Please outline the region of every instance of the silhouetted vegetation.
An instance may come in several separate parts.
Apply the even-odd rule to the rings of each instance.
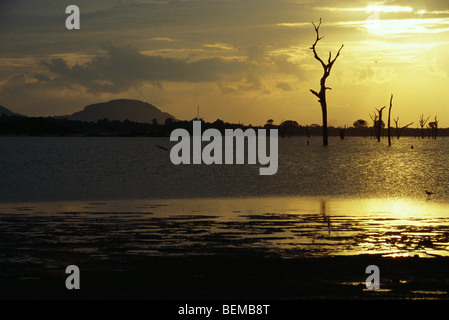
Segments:
[[[424,139],[425,131],[424,133],[424,128],[430,117],[430,116],[425,119],[424,120],[424,116],[423,113],[420,117],[419,122],[419,124],[421,128],[421,135],[422,139]]]
[[[343,128],[341,128],[339,129],[340,137],[341,140],[344,140],[346,133],[346,126]]]
[[[123,121],[113,121],[105,119],[94,122],[87,122],[48,117],[22,117],[1,115],[0,120],[0,135],[57,136],[150,136],[168,137],[174,129],[181,128],[191,132],[193,119],[189,121],[169,120],[162,124],[152,121],[152,123],[140,123],[127,120]],[[296,120],[286,120],[279,124],[275,124],[271,118],[264,126],[258,126],[229,123],[219,119],[213,122],[207,122],[201,119],[202,123],[202,129],[214,128],[223,133],[227,129],[240,129],[245,130],[249,128],[258,129],[279,129],[279,137],[286,138],[297,136],[303,137],[322,136],[322,128],[319,124],[301,125]],[[344,139],[351,136],[372,137],[377,138],[377,134],[373,135],[369,134],[373,128],[368,126],[366,120],[360,119],[355,121],[353,127],[328,127],[329,136],[335,136]],[[421,128],[409,128],[410,124],[399,129],[398,119],[395,119],[398,136],[408,136],[421,137]],[[438,128],[438,119],[435,124],[429,124],[429,132],[435,139],[437,127],[439,136],[449,136],[449,129]],[[380,136],[385,128],[381,125]]]
[[[394,120],[396,128],[396,131],[397,139],[400,139],[401,133],[403,129],[407,128],[412,125],[413,125],[413,122],[406,125],[407,126],[400,127],[399,124],[399,117],[398,117],[395,119]]]
[[[434,121],[429,123],[428,126],[430,128],[432,137],[435,139],[437,138],[438,124],[439,120],[438,122],[437,116],[435,116]]]
[[[382,128],[386,127],[385,126],[385,124],[382,119],[383,113],[383,109],[386,108],[385,106],[380,109],[377,109],[378,115],[378,119],[376,123],[376,134],[377,140],[379,143],[382,136]]]

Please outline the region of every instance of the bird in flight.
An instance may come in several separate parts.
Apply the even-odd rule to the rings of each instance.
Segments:
[[[427,190],[425,191],[426,193],[429,197],[435,193],[432,192]]]
[[[168,149],[160,145],[155,145],[160,149],[168,151]]]

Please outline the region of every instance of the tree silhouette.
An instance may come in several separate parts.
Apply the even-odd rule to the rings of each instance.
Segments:
[[[330,51],[327,63],[324,62],[319,56],[316,50],[316,44],[324,37],[320,37],[319,33],[319,29],[322,21],[320,17],[320,23],[317,26],[313,21],[312,23],[315,29],[316,35],[316,39],[314,43],[311,48],[313,51],[315,59],[321,63],[324,72],[320,82],[320,91],[318,92],[310,90],[319,100],[318,100],[321,106],[322,111],[323,129],[323,146],[328,146],[328,139],[327,116],[327,111],[326,90],[330,90],[332,89],[326,86],[326,81],[330,74],[332,68],[335,62],[339,56],[341,51],[344,46],[343,43],[335,56],[332,60],[332,54]]]
[[[378,130],[377,129],[379,121],[378,120],[378,113],[377,115],[375,111],[372,115],[371,112],[369,115],[373,122],[374,133],[374,137],[377,137],[377,134]]]
[[[388,127],[387,131],[388,135],[388,143],[390,147],[391,145],[391,113],[393,98],[393,94],[391,94],[389,110],[388,119]]]
[[[437,136],[438,124],[439,120],[438,122],[437,116],[435,116],[434,121],[429,123],[428,125],[431,130],[432,134],[432,136],[435,140]]]
[[[344,128],[339,128],[340,139],[343,140],[344,140],[346,133],[346,126],[345,124]]]
[[[275,128],[274,121],[273,119],[269,119],[263,127],[268,129]]]
[[[281,123],[279,127],[279,132],[282,138],[283,137],[289,137],[289,138],[298,133],[299,125],[297,122],[298,121],[290,120],[286,120]]]
[[[422,138],[423,140],[424,138],[424,128],[426,124],[430,117],[430,116],[426,119],[424,119],[424,117],[423,113],[420,117],[419,124],[421,128]]]
[[[375,122],[376,132],[377,141],[380,142],[382,130],[385,126],[385,125],[382,119],[383,113],[383,109],[384,109],[387,107],[385,106],[380,109],[376,109],[378,113],[377,122]]]
[[[413,122],[406,125],[407,126],[400,127],[399,124],[399,117],[395,118],[397,119],[393,119],[395,123],[396,129],[397,140],[398,139],[400,139],[400,137],[402,130],[414,124],[413,123]]]
[[[353,124],[354,128],[366,128],[368,124],[367,121],[363,120],[364,119],[360,119],[356,121]]]

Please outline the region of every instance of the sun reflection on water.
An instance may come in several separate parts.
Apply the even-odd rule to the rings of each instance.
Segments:
[[[104,257],[117,254],[171,255],[212,254],[225,251],[231,253],[237,250],[247,250],[290,257],[371,254],[379,254],[390,257],[417,256],[424,257],[449,256],[449,211],[447,205],[431,201],[419,201],[407,199],[358,199],[274,197],[260,198],[150,200],[60,203],[0,204],[0,216],[1,242],[6,249],[11,242],[26,247],[33,242],[37,247],[40,243],[50,250],[68,247],[72,250]],[[34,254],[30,246],[29,256]],[[49,247],[50,243],[56,244],[54,248]]]

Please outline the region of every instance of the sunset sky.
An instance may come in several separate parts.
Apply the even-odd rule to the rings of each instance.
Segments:
[[[449,1],[436,0],[388,1],[234,0],[81,0],[71,1],[53,0],[1,0],[0,8],[0,104],[16,112],[31,116],[45,116],[71,114],[89,104],[120,98],[136,99],[148,102],[180,119],[191,120],[200,105],[200,116],[208,121],[221,120],[257,125],[271,118],[276,124],[288,119],[303,124],[321,123],[321,111],[316,98],[309,89],[319,90],[322,67],[313,57],[310,47],[316,38],[311,21],[323,20],[320,31],[325,38],[316,46],[323,59],[327,59],[329,49],[334,54],[345,44],[328,80],[329,125],[338,126],[351,125],[357,119],[371,120],[369,116],[376,108],[388,105],[390,94],[394,94],[393,116],[403,125],[413,121],[417,127],[420,115],[440,118],[440,127],[449,127]],[[81,10],[81,30],[67,30],[65,7],[76,4]]]

